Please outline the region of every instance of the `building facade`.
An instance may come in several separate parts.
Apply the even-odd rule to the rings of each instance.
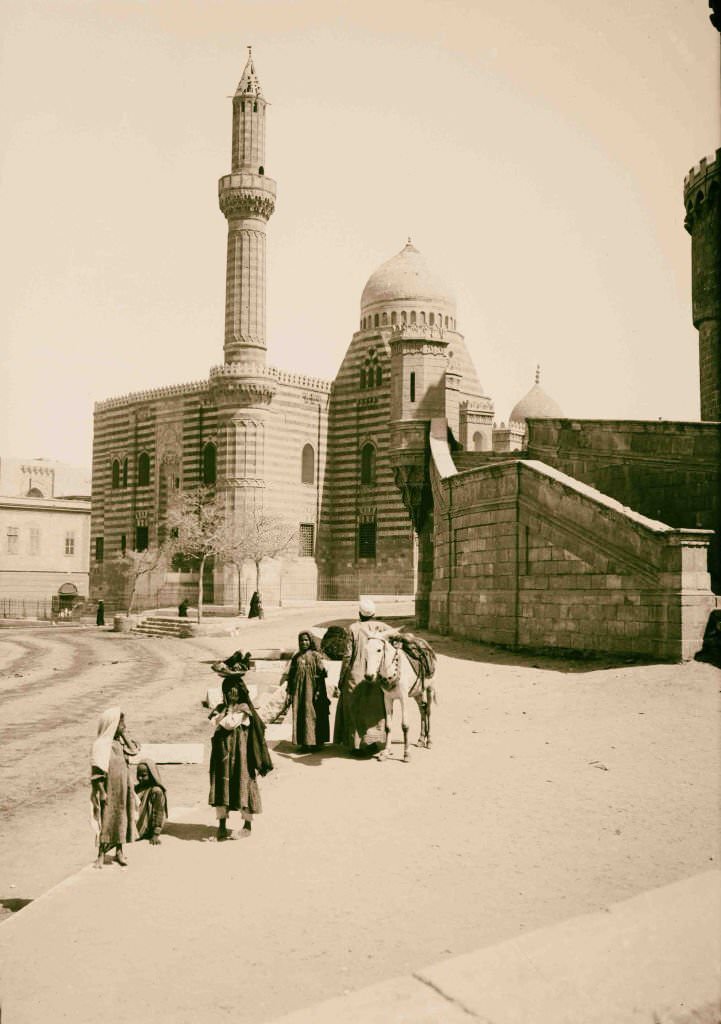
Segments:
[[[0,617],[48,617],[53,613],[67,612],[89,594],[89,546],[91,509],[89,495],[89,480],[86,473],[58,462],[40,459],[19,459],[2,457],[0,461]]]
[[[294,547],[286,556],[263,566],[263,597],[267,604],[294,598],[348,598],[362,593],[413,594],[418,570],[418,544],[402,491],[407,482],[390,452],[405,415],[392,424],[394,396],[402,394],[409,410],[448,415],[449,427],[462,444],[478,452],[522,448],[525,423],[495,426],[493,404],[482,387],[458,327],[454,297],[410,242],[371,275],[361,296],[359,324],[333,381],[289,373],[268,363],[265,328],[266,227],[274,211],[277,187],[265,168],[266,102],[251,54],[232,100],[231,169],[218,183],[219,204],[228,226],[223,363],[211,368],[207,380],[108,399],[96,404],[94,424],[91,561],[92,593],[113,607],[115,600],[106,561],[129,549],[140,550],[160,544],[174,493],[204,485],[215,488],[232,520],[257,510],[287,520],[295,531]],[[231,606],[246,597],[255,569],[248,564],[244,594],[234,568],[209,564],[204,582],[206,601]],[[195,590],[197,576],[180,572],[166,574],[161,586],[143,595],[145,605],[170,604]]]

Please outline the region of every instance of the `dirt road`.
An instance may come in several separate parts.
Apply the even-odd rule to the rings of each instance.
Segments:
[[[719,864],[721,749],[719,722],[721,673],[709,666],[612,665],[519,658],[491,648],[439,640],[438,689],[431,751],[414,748],[410,765],[400,763],[398,742],[390,763],[356,762],[331,749],[324,755],[299,755],[285,742],[275,749],[276,770],[262,783],[265,811],[249,843],[218,845],[204,842],[214,817],[207,806],[207,766],[167,769],[173,823],[159,850],[141,844],[129,850],[130,869],[109,868],[92,883],[99,914],[121,884],[128,911],[112,921],[119,956],[136,979],[152,950],[159,974],[148,987],[162,992],[168,1021],[204,1020],[203,1007],[255,1024],[297,1007],[578,914],[713,867]],[[144,741],[199,740],[207,735],[199,700],[208,679],[207,661],[236,647],[287,643],[302,625],[328,620],[328,609],[289,612],[231,640],[144,640],[93,631],[7,631],[0,633],[0,734],[5,827],[0,844],[2,899],[31,899],[93,856],[87,820],[87,756],[97,712],[113,702],[124,706],[132,733]],[[2,935],[0,952],[12,961],[24,954]],[[216,985],[224,949],[234,968]],[[141,1018],[131,1000],[116,1021]]]

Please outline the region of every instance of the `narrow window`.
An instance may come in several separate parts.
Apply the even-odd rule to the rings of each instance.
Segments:
[[[375,314],[374,317],[374,326],[377,327],[379,326],[379,314]]]
[[[313,484],[315,481],[315,454],[313,446],[308,443],[303,448],[302,452],[301,469],[301,482],[305,484]]]
[[[312,557],[314,553],[314,524],[300,524],[299,529],[299,557]]]
[[[148,526],[137,526],[135,533],[135,550],[140,552],[146,550],[148,547]]]
[[[33,555],[39,554],[40,550],[40,528],[30,528],[30,554]]]
[[[394,310],[391,314],[391,325],[396,325],[397,323],[397,314]]]
[[[19,534],[19,529],[15,527],[7,527],[7,554],[18,554]]]
[[[449,320],[448,316],[445,316],[445,328],[447,329],[449,326]]]
[[[122,466],[122,487],[127,489],[128,483],[128,459],[124,458]]]
[[[410,376],[410,401],[415,403],[416,395],[416,376],[415,371],[411,371]]]
[[[256,113],[257,113],[258,109],[257,100],[253,105],[253,112]]]
[[[101,563],[104,559],[104,537],[97,537],[95,543],[95,561]]]
[[[70,556],[74,555],[75,551],[75,535],[73,531],[67,531],[65,537],[65,555]]]
[[[429,317],[429,323],[432,327],[433,326],[435,322],[435,314],[432,312],[430,312]]]
[[[375,381],[376,387],[380,387],[382,383],[382,369],[380,365],[377,365],[376,368]]]
[[[210,487],[216,483],[217,475],[217,452],[215,444],[211,443],[207,443],[204,447],[203,452],[203,460],[202,470],[203,484]]]
[[[382,317],[382,324],[387,326],[388,320],[387,312],[383,312]]]
[[[127,547],[127,542],[126,533],[122,533],[120,540],[120,547],[122,555],[125,555]]]
[[[111,487],[114,489],[118,489],[120,485],[120,465],[118,460],[114,460],[112,464],[111,473]]]
[[[410,314],[410,323],[412,324],[416,324],[417,320],[417,314],[415,310],[412,310]]]
[[[360,523],[358,529],[358,550],[359,558],[366,559],[372,559],[376,557],[376,524],[374,520]]]
[[[146,452],[142,452],[138,459],[138,486],[148,486],[150,483],[150,457]]]
[[[402,311],[401,312],[401,323],[405,324],[407,321],[407,314],[405,310],[404,310]]]
[[[361,483],[368,485],[375,483],[376,473],[376,451],[375,447],[372,443],[368,443],[361,449]]]
[[[360,372],[360,388],[365,390],[366,384],[366,371],[364,366]]]

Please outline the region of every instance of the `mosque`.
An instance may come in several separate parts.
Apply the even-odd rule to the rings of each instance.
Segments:
[[[454,438],[465,448],[480,452],[508,452],[523,448],[527,417],[562,414],[558,406],[541,388],[537,371],[535,384],[514,409],[507,424],[495,425],[493,402],[484,391],[457,324],[455,299],[446,284],[433,272],[411,240],[370,276],[361,296],[359,325],[333,382],[288,372],[268,364],[265,331],[266,225],[275,207],[276,183],[265,171],[266,102],[251,54],[233,98],[231,171],[219,181],[219,205],[228,222],[224,362],[212,368],[206,381],[137,393],[96,403],[93,458],[92,593],[112,602],[102,564],[115,553],[157,545],[173,491],[209,484],[223,494],[230,514],[242,515],[254,508],[285,519],[293,508],[297,540],[288,556],[265,568],[263,590],[266,603],[284,598],[345,598],[363,593],[411,595],[415,590],[415,534],[389,458],[392,389],[404,386],[394,375],[392,347],[395,341],[413,342],[417,354],[405,385],[412,405],[446,412]],[[236,604],[238,583],[235,571],[210,563],[204,583],[207,600],[220,604]],[[162,595],[168,604],[196,584],[192,573],[171,573],[166,579]],[[429,387],[426,353],[441,367],[441,379]]]
[[[91,597],[103,597],[109,610],[122,598],[113,592],[105,560],[130,548],[141,550],[161,542],[173,493],[206,484],[222,497],[229,517],[269,514],[293,524],[295,549],[264,567],[261,587],[267,604],[298,598],[343,599],[365,595],[415,594],[416,622],[439,632],[516,647],[578,649],[683,660],[699,649],[709,614],[721,604],[721,372],[719,322],[721,314],[720,203],[721,151],[691,170],[684,184],[685,226],[692,237],[693,321],[699,331],[701,422],[569,420],[538,380],[499,426],[466,346],[452,294],[410,241],[370,276],[361,296],[359,322],[334,381],[286,372],[267,363],[265,328],[266,225],[275,208],[276,182],[265,173],[266,102],[251,55],[232,100],[232,168],[219,181],[219,205],[228,223],[224,358],[206,380],[108,399],[95,406],[92,506]],[[235,607],[241,583],[227,565],[208,563],[203,582],[206,601]],[[173,571],[145,599],[145,607],[171,604],[197,588],[197,575]]]

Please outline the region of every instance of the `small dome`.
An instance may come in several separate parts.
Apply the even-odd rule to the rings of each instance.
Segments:
[[[527,393],[513,408],[509,417],[509,422],[523,422],[531,418],[563,418],[564,414],[557,402],[540,386],[540,367],[537,366],[535,383]]]
[[[455,300],[450,290],[428,267],[423,256],[412,244],[410,238],[404,248],[396,255],[377,268],[367,281],[361,297],[361,311],[365,312],[369,307],[376,307],[389,302],[407,301],[415,303],[420,302],[427,304],[428,308],[441,307],[444,312],[455,312]]]

